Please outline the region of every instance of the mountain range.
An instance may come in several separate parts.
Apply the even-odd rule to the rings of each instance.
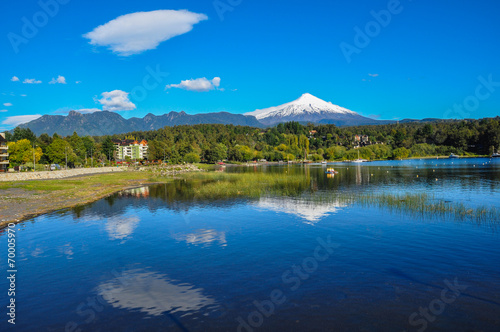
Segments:
[[[189,115],[184,112],[172,112],[159,116],[148,114],[142,118],[135,117],[127,119],[115,112],[103,111],[83,114],[72,110],[67,116],[57,115],[46,115],[27,123],[20,125],[20,127],[29,128],[37,135],[44,133],[51,135],[55,133],[64,136],[70,135],[74,132],[81,136],[89,135],[94,136],[120,134],[135,131],[144,131],[160,129],[167,126],[203,124],[229,124],[262,128],[275,125],[282,122],[296,121],[301,123],[332,124],[343,126],[369,125],[393,123],[396,121],[386,120],[377,120],[362,116],[355,112],[320,99],[310,94],[306,93],[296,100],[279,106],[262,109],[243,114],[235,114],[224,112]],[[406,119],[399,122],[413,122],[421,120]],[[421,121],[432,121],[437,119],[425,119]]]
[[[120,114],[114,112],[104,111],[83,114],[75,111],[70,111],[67,116],[59,115],[46,115],[27,123],[18,126],[24,128],[29,128],[37,135],[44,133],[51,135],[55,133],[62,136],[66,136],[70,135],[74,132],[81,136],[96,136],[118,134],[126,133],[136,131],[144,131],[160,129],[166,126],[206,124],[228,124],[257,127],[263,127],[263,125],[253,117],[249,117],[239,114],[233,114],[225,112],[190,115],[183,112],[172,112],[159,116],[148,114],[142,118],[135,117],[127,119],[123,118]]]

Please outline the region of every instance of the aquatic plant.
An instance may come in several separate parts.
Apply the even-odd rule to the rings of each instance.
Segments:
[[[415,217],[450,219],[461,221],[472,221],[481,225],[496,225],[500,220],[500,210],[492,206],[485,206],[471,207],[459,202],[451,202],[435,198],[432,194],[422,193],[397,193],[356,191],[348,192],[316,191],[314,182],[310,176],[302,174],[264,173],[260,172],[252,173],[234,173],[204,172],[184,175],[184,181],[189,180],[190,184],[190,193],[194,199],[222,199],[245,198],[259,198],[265,196],[300,196],[300,200],[307,200],[318,204],[335,202],[345,204],[357,204],[363,207],[377,207],[386,209],[392,213],[401,213],[410,214]]]

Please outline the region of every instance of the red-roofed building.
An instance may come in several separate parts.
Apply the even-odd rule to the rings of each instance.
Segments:
[[[142,140],[139,142],[136,140],[115,140],[114,143],[116,147],[117,155],[117,159],[122,160],[126,159],[127,156],[134,160],[140,160],[147,159],[148,153],[148,143],[146,140]]]

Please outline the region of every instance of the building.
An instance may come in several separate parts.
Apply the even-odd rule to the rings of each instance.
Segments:
[[[0,133],[0,172],[6,172],[8,169],[9,163],[7,142],[5,138],[5,133]]]
[[[148,144],[146,140],[143,140],[139,142],[135,140],[115,140],[114,143],[116,147],[116,159],[121,160],[125,160],[127,156],[132,160],[140,160],[147,159],[148,153]]]

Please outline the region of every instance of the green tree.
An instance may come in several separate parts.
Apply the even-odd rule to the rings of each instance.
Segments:
[[[116,150],[116,148],[110,136],[106,136],[106,137],[103,142],[101,148],[101,152],[105,155],[108,160],[110,160],[114,159],[114,154]]]
[[[250,147],[243,145],[244,146],[239,146],[238,148],[244,161],[248,161],[253,159],[254,155],[253,151]]]
[[[315,161],[319,161],[323,160],[323,159],[322,155],[318,154],[313,154],[311,157],[312,160]]]
[[[228,159],[232,161],[243,161],[243,157],[242,154],[239,149],[238,149],[234,147],[232,148],[230,148],[228,152]]]
[[[36,141],[36,135],[30,130],[32,129],[26,128],[16,127],[13,132],[13,135],[10,140],[12,141],[16,141],[26,139],[33,143]]]
[[[227,149],[225,145],[221,143],[217,144],[214,144],[210,146],[203,152],[203,156],[204,160],[208,163],[213,163],[227,158]]]
[[[79,157],[84,160],[86,153],[86,148],[83,139],[78,136],[76,132],[74,132],[72,136],[68,137],[67,140],[71,146],[73,150],[77,155]]]
[[[35,164],[39,161],[43,154],[42,150],[39,146],[34,149],[32,143],[27,139],[22,139],[16,142],[9,142],[8,145],[9,160],[13,165],[17,165],[24,164],[28,162],[33,163],[33,157],[35,157]]]
[[[75,162],[77,156],[74,152],[70,144],[64,140],[57,137],[47,148],[47,154],[50,161],[57,164],[62,164],[66,162],[66,156],[68,162]]]
[[[171,149],[164,142],[157,140],[150,140],[148,143],[148,159],[151,160],[166,160],[170,158],[171,154]]]
[[[95,153],[96,149],[95,143],[94,139],[90,136],[85,136],[81,138],[87,155],[90,157]]]
[[[193,152],[189,153],[187,153],[184,157],[184,161],[188,163],[199,163],[200,161],[200,156],[197,154]]]
[[[399,148],[398,148],[393,151],[393,155],[394,159],[401,159],[408,158],[409,154],[410,154],[410,150],[407,149],[403,147]]]

